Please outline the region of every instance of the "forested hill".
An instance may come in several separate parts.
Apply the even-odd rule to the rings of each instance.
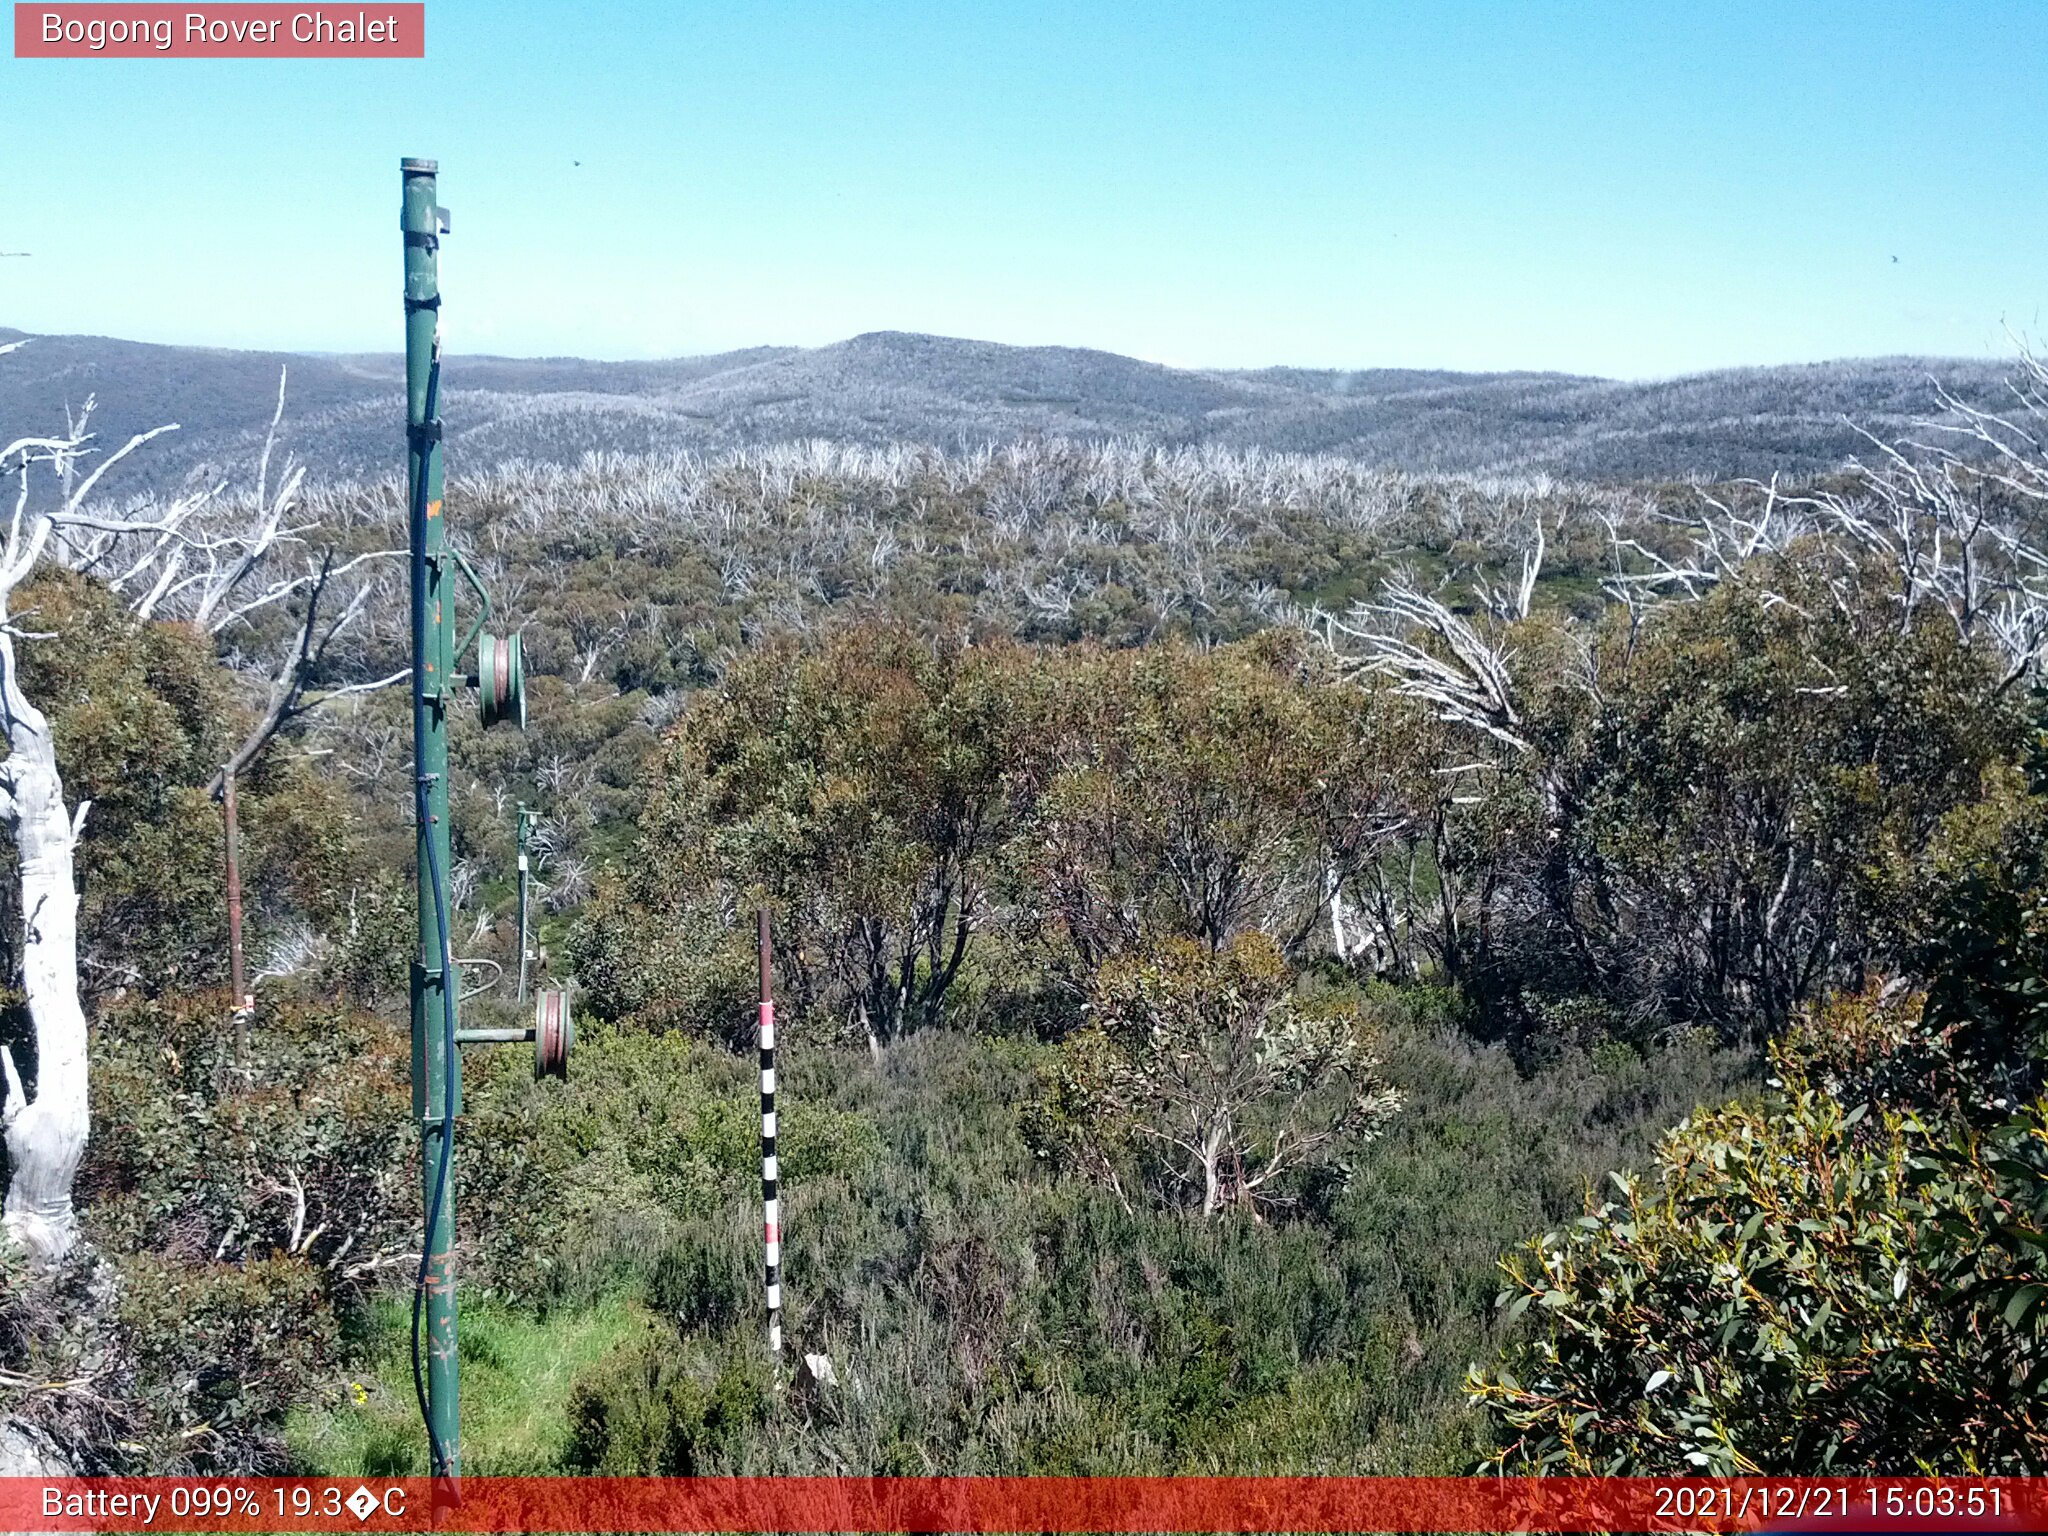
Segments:
[[[764,348],[652,363],[452,356],[445,371],[445,413],[458,468],[486,468],[512,459],[574,461],[589,451],[658,452],[817,437],[868,444],[912,440],[947,447],[1060,435],[1342,454],[1385,467],[1421,471],[1560,475],[1588,479],[1707,479],[1831,470],[1865,446],[1849,423],[1889,436],[1934,407],[1934,379],[1974,404],[1998,404],[2009,368],[2000,362],[1899,358],[1732,370],[1645,384],[1549,373],[1461,373],[1401,369],[1189,371],[1080,348],[1014,346],[883,331],[814,349]],[[45,422],[96,394],[103,441],[170,420],[183,429],[149,454],[147,471],[159,479],[209,465],[242,467],[271,412],[280,364],[290,364],[289,442],[322,476],[381,474],[394,462],[401,361],[396,355],[301,355],[152,345],[97,337],[41,336],[0,365],[0,416]],[[23,335],[0,327],[0,343]]]

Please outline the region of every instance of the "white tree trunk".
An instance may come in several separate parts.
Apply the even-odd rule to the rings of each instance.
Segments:
[[[18,485],[0,549],[0,721],[9,751],[0,768],[0,817],[13,837],[18,858],[22,930],[22,983],[33,1032],[35,1095],[31,1102],[18,1063],[0,1046],[0,1113],[11,1172],[0,1227],[36,1264],[53,1266],[68,1255],[78,1240],[72,1190],[89,1131],[87,1027],[78,987],[76,841],[89,805],[68,811],[49,722],[22,689],[10,605],[14,593],[44,562],[86,570],[129,540],[128,554],[141,553],[111,585],[115,591],[167,558],[175,565],[187,548],[199,548],[214,562],[231,549],[255,562],[272,546],[297,481],[282,490],[265,526],[246,537],[186,536],[183,531],[211,495],[205,492],[147,506],[140,517],[123,518],[90,509],[92,491],[112,468],[173,424],[135,435],[81,476],[77,472],[91,445],[90,400],[61,437],[22,436],[0,446],[0,465]],[[36,512],[30,504],[35,466],[45,466],[55,481],[55,502]],[[243,606],[242,613],[301,588],[304,580],[294,579]],[[161,579],[142,604],[152,606],[166,591]],[[227,583],[230,591],[249,567],[242,564]],[[2,354],[25,343],[0,344]]]
[[[1329,889],[1329,912],[1333,951],[1338,962],[1348,962],[1350,955],[1344,920],[1344,905],[1341,880],[1333,875]]]
[[[3,1117],[12,1175],[5,1201],[4,1227],[37,1263],[54,1264],[70,1253],[78,1231],[71,1193],[88,1135],[87,1028],[78,988],[75,844],[86,806],[74,816],[66,807],[48,721],[20,689],[11,637],[0,632],[0,690],[10,754],[0,769],[9,792],[6,809],[19,860],[23,984],[35,1039],[35,1098],[30,1102],[12,1054],[0,1046],[6,1089]]]
[[[1199,1160],[1204,1176],[1205,1189],[1202,1213],[1205,1219],[1214,1215],[1222,1204],[1222,1191],[1219,1167],[1222,1154],[1225,1126],[1219,1121],[1211,1126],[1202,1144]]]

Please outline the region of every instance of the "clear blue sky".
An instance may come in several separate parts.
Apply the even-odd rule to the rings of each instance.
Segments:
[[[637,357],[828,340],[884,328],[1100,347],[1181,365],[1546,367],[1642,378],[1725,365],[1903,352],[2001,356],[2048,313],[2048,3],[2038,0],[1562,4],[1272,0],[932,0],[669,0],[584,5],[428,0],[428,58],[416,62],[0,61],[0,249],[34,253],[0,262],[0,325],[234,346],[389,350],[398,347],[397,159],[437,156],[456,221],[443,272],[451,349]]]

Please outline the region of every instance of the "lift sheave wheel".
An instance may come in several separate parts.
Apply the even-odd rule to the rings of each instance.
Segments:
[[[568,1060],[575,1034],[567,989],[542,989],[537,995],[534,1036],[536,1078],[551,1076],[566,1080]]]
[[[521,730],[525,730],[526,716],[521,639],[519,635],[498,636],[483,632],[477,639],[479,714],[486,729],[502,721],[509,721]]]

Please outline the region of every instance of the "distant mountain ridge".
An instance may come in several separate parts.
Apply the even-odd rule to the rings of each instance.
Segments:
[[[1135,438],[1162,443],[1338,454],[1397,470],[1606,479],[1708,479],[1828,471],[1867,447],[1850,423],[1890,436],[1936,408],[1931,378],[1971,403],[1997,407],[2011,370],[1999,362],[1891,357],[1733,370],[1642,383],[1542,372],[1461,373],[1438,370],[1182,370],[1087,348],[1019,346],[881,331],[819,348],[767,347],[659,362],[450,356],[442,393],[453,471],[521,460],[574,461],[585,453],[708,450],[812,436],[866,444],[910,440],[948,447],[1051,436]],[[0,418],[10,435],[51,426],[93,394],[103,443],[170,420],[182,430],[152,446],[145,473],[153,479],[241,473],[255,453],[274,404],[279,367],[290,368],[284,440],[319,476],[384,476],[399,463],[402,362],[397,355],[292,354],[159,345],[88,336],[40,336],[0,362]],[[25,335],[0,327],[0,343]]]

